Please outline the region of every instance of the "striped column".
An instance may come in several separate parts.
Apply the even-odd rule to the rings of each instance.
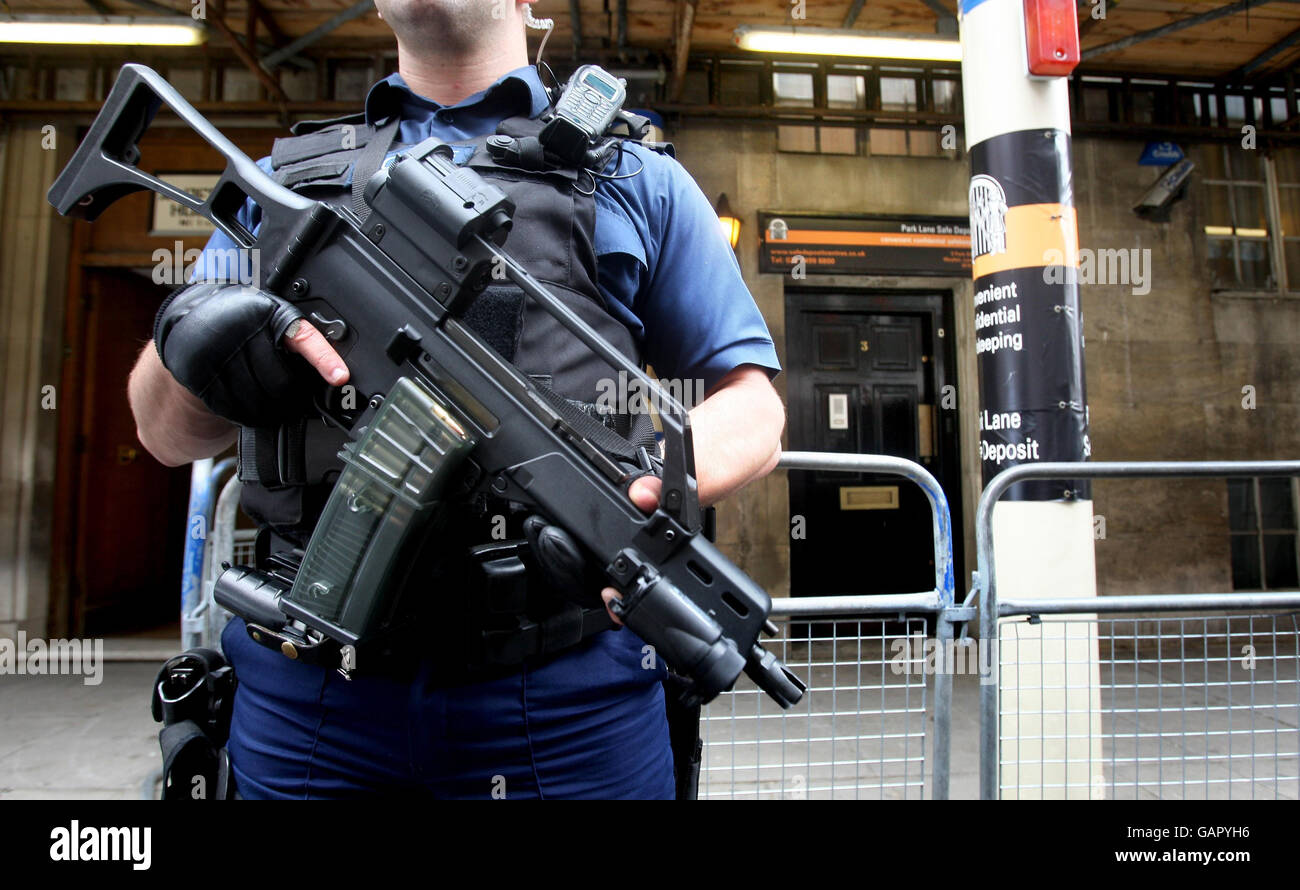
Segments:
[[[970,202],[976,348],[980,382],[980,451],[985,484],[1001,471],[1021,463],[1086,459],[1089,455],[1082,330],[1077,282],[1078,242],[1072,187],[1068,91],[1066,78],[1032,78],[1027,70],[1023,0],[960,0],[966,138],[971,161]],[[999,663],[998,684],[985,683],[984,695],[999,694],[1001,789],[982,787],[983,796],[1086,798],[1102,792],[1097,646],[1093,622],[1005,627],[994,653]],[[1085,481],[1029,482],[1014,487],[993,512],[999,597],[1095,597],[1091,493]],[[997,628],[981,628],[984,645],[996,644]]]

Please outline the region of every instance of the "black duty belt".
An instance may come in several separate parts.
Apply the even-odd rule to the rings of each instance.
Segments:
[[[333,640],[307,641],[291,627],[281,627],[275,616],[244,615],[250,639],[285,656],[287,661],[338,669],[344,676],[377,675],[408,679],[429,668],[434,685],[462,685],[517,673],[525,667],[541,665],[596,634],[615,627],[603,605],[582,605],[559,598],[545,586],[528,556],[526,540],[498,541],[473,547],[457,573],[430,591],[408,590],[403,599],[414,597],[425,606],[381,637],[346,647]],[[450,598],[449,589],[460,595]]]

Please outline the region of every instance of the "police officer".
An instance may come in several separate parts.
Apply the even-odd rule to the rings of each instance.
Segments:
[[[238,793],[245,798],[341,797],[363,794],[429,794],[440,797],[529,797],[673,798],[673,766],[664,706],[664,667],[631,631],[618,628],[587,634],[576,644],[479,677],[449,681],[431,654],[402,670],[345,676],[327,667],[294,662],[251,641],[237,618],[224,631],[222,645],[239,679],[228,747]],[[662,153],[630,141],[603,178],[572,178],[551,190],[543,203],[567,209],[565,236],[545,248],[550,233],[529,230],[528,208],[521,206],[506,249],[522,261],[520,245],[547,269],[549,249],[567,265],[588,266],[590,304],[661,377],[702,381],[706,398],[691,410],[700,501],[714,503],[775,468],[784,420],[783,407],[769,380],[780,370],[772,341],[707,199],[682,167]],[[380,14],[398,38],[398,71],[370,89],[363,114],[333,128],[390,141],[388,154],[431,137],[477,147],[506,122],[536,119],[551,101],[527,55],[525,23],[532,18],[525,0],[376,0]],[[173,377],[183,347],[149,343],[131,373],[128,392],[141,443],[162,463],[173,466],[219,454],[239,438],[241,431]],[[348,171],[304,157],[303,142],[289,142],[285,151],[259,163],[288,186],[316,195],[348,191],[364,151],[348,157]],[[315,324],[298,318],[284,326],[278,360],[307,364],[333,387],[347,384],[348,368]],[[274,497],[244,507],[280,537],[299,544],[314,518],[310,485],[277,489],[244,475],[254,462],[239,443],[246,492],[294,495],[301,517],[273,516]],[[660,480],[648,474],[628,488],[632,501],[649,512],[657,504]],[[210,256],[234,246],[218,231],[208,245]],[[266,355],[244,364],[243,373],[265,374]],[[545,362],[537,348],[514,357],[518,364]],[[248,205],[241,216],[246,225],[257,226],[257,209]],[[452,638],[456,629],[442,626],[429,639]],[[506,175],[497,183],[518,184],[529,177]],[[599,596],[607,604],[617,593],[608,587]]]

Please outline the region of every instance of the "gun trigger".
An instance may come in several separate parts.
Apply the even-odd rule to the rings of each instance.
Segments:
[[[341,319],[327,319],[321,313],[313,311],[310,317],[312,322],[329,341],[336,342],[342,340],[347,334],[347,324]]]
[[[653,472],[654,468],[648,453],[644,446],[638,446],[636,453],[637,461],[640,469],[648,473]]]

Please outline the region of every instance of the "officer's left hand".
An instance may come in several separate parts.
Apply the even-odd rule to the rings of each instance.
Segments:
[[[647,475],[634,480],[629,487],[629,496],[635,505],[647,514],[652,513],[659,503],[662,481],[660,477],[652,475]],[[616,599],[621,599],[621,594],[614,587],[606,587],[601,592],[602,599],[605,603],[609,617],[618,625],[622,627],[623,623],[609,608],[610,603]]]

